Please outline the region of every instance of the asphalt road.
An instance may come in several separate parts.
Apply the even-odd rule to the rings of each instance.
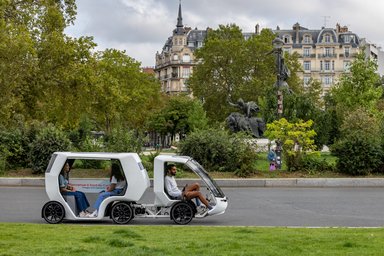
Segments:
[[[379,227],[384,226],[384,188],[365,188],[361,187],[353,188],[253,188],[223,188],[224,192],[229,198],[229,206],[225,214],[201,219],[194,219],[189,225],[239,226],[278,226],[311,227]],[[42,206],[48,201],[44,188],[40,187],[0,187],[0,222],[45,223],[40,214]],[[170,219],[160,219],[136,218],[131,221],[129,225],[174,225]],[[142,203],[152,203],[155,198],[150,188],[143,198]],[[107,217],[103,222],[84,222],[80,223],[93,225],[102,224],[114,224]],[[91,205],[96,198],[89,197]]]

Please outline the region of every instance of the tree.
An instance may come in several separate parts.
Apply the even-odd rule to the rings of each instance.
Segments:
[[[378,105],[384,89],[380,86],[380,77],[376,72],[377,68],[377,64],[374,60],[366,59],[364,53],[360,52],[350,66],[350,71],[342,75],[340,82],[335,85],[325,99],[325,108],[326,114],[329,119],[328,123],[332,125],[329,134],[329,142],[333,143],[341,138],[340,127],[344,121],[344,119],[349,113],[354,112],[357,108],[362,108],[373,114],[378,115]]]
[[[237,101],[240,97],[245,101],[253,101],[257,103],[269,101],[265,98],[268,93],[270,99],[276,98],[276,88],[272,89],[276,79],[275,70],[275,57],[272,51],[272,41],[276,36],[269,30],[262,30],[259,35],[255,35],[249,39],[244,39],[240,28],[234,24],[225,26],[221,24],[217,30],[212,30],[208,32],[204,46],[195,52],[196,58],[200,60],[194,71],[190,80],[190,86],[195,96],[204,102],[204,108],[207,112],[207,116],[212,120],[222,122],[232,110],[226,100]],[[286,62],[291,70],[292,76],[288,81],[295,92],[299,88],[298,79],[296,72],[300,67],[296,55],[286,57]],[[271,100],[271,104],[261,105],[269,108],[266,112],[272,109],[276,111],[277,105],[276,101]]]
[[[267,129],[265,135],[268,139],[273,140],[280,140],[282,144],[284,158],[286,162],[288,170],[291,171],[297,170],[300,166],[303,155],[315,153],[314,137],[317,133],[312,129],[313,122],[312,120],[304,121],[300,120],[294,123],[289,122],[284,118],[279,119],[281,120],[277,120],[272,123],[267,124]]]
[[[119,124],[132,129],[136,129],[143,127],[150,113],[149,109],[155,109],[159,101],[160,91],[160,85],[153,76],[140,71],[140,63],[125,54],[125,51],[121,51],[113,49],[109,49],[97,53],[97,62],[95,68],[95,81],[92,87],[91,95],[92,117],[100,126],[100,128],[108,132],[115,126]]]
[[[80,96],[84,95],[84,81],[87,76],[86,65],[91,55],[90,51],[95,45],[90,38],[73,39],[65,36],[64,31],[65,27],[73,23],[76,13],[75,0],[42,0],[22,1],[9,0],[0,2],[0,35],[1,39],[0,48],[0,81],[2,94],[0,98],[4,104],[0,108],[1,121],[3,125],[9,126],[16,113],[25,117],[27,122],[36,119],[62,124],[77,123],[76,113],[82,112],[86,106]]]
[[[340,171],[346,173],[354,175],[362,174],[365,175],[379,170],[383,162],[383,149],[381,145],[381,129],[379,119],[368,110],[363,108],[357,108],[357,109],[347,114],[344,118],[344,120],[340,128],[341,134],[341,138],[332,147],[332,153],[338,157],[337,166]]]
[[[190,133],[190,132],[206,128],[208,120],[207,120],[205,112],[200,101],[184,96],[174,96],[168,98],[165,106],[152,116],[148,124],[148,128],[152,131],[158,132],[162,135],[170,134],[173,140],[177,133],[181,134],[182,136]]]

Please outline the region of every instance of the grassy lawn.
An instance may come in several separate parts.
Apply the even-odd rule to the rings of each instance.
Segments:
[[[45,224],[22,224],[0,223],[0,255],[69,255],[73,256],[80,255],[227,255],[361,255],[382,255],[382,246],[384,242],[384,229],[360,228],[270,228],[248,227],[217,227],[183,226],[110,226],[72,224],[49,225]]]

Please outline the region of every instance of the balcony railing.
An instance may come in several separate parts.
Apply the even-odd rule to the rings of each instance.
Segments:
[[[337,54],[318,54],[318,58],[336,58],[337,56]]]
[[[355,53],[346,53],[342,54],[339,54],[339,57],[342,58],[353,58],[357,56],[357,54]]]
[[[298,57],[302,58],[315,58],[316,56],[316,54],[303,54]]]

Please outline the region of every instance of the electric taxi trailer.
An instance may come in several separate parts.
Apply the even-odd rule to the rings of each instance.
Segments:
[[[99,153],[55,152],[52,156],[45,174],[45,186],[47,195],[50,200],[42,207],[42,217],[49,223],[54,224],[62,222],[64,219],[69,220],[80,220],[84,221],[91,220],[101,220],[109,216],[116,224],[126,224],[135,217],[146,218],[170,218],[177,224],[187,224],[194,218],[203,218],[207,216],[211,216],[223,214],[227,208],[228,200],[220,188],[199,163],[190,157],[185,156],[167,155],[159,155],[154,160],[154,169],[153,190],[155,195],[154,204],[144,204],[139,202],[145,192],[150,186],[150,181],[147,171],[144,167],[138,154],[134,153]],[[60,193],[59,182],[59,176],[64,164],[68,161],[74,161],[77,160],[105,160],[118,161],[124,174],[127,184],[125,189],[121,194],[104,199],[99,208],[98,216],[94,218],[84,217],[78,217],[74,206],[70,206],[68,196],[64,196]],[[190,200],[176,200],[169,197],[164,189],[164,184],[165,168],[168,163],[175,163],[183,165],[198,176],[207,188],[206,197],[213,207],[206,214],[198,215],[196,204]],[[99,193],[104,188],[102,187],[93,191],[93,193]]]

